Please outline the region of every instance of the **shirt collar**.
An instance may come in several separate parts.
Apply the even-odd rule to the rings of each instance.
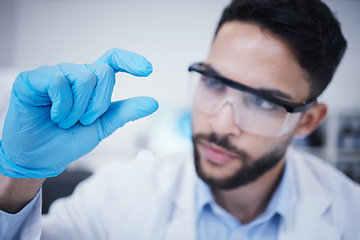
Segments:
[[[289,165],[287,161],[285,161],[285,164],[283,174],[278,185],[271,198],[266,210],[264,214],[278,214],[282,217],[285,222],[287,221],[288,211],[289,202],[290,196],[290,188],[291,184],[290,182],[291,178],[289,175]]]
[[[197,176],[196,184],[197,194],[197,200],[196,204],[197,210],[197,215],[199,216],[206,205],[210,204],[214,202],[215,202],[210,188],[205,182]]]

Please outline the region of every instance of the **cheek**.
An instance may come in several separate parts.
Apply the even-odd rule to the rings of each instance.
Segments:
[[[252,159],[257,159],[261,158],[264,154],[268,152],[269,148],[271,148],[270,143],[271,145],[271,140],[269,140],[269,141],[258,136],[252,136],[250,133],[246,138],[244,137],[238,139],[234,139],[233,142],[236,147],[241,150],[245,151],[251,158]]]
[[[195,108],[193,108],[192,111],[192,125],[193,133],[210,133],[211,131],[209,121],[209,117],[206,115],[202,113]]]
[[[239,149],[245,151],[249,155],[252,160],[256,159],[260,159],[274,152],[284,152],[286,148],[291,141],[289,136],[285,136],[278,138],[263,137],[261,136],[249,134],[244,133],[241,137],[231,139],[233,144]]]
[[[280,153],[284,153],[291,142],[293,137],[292,133],[279,137],[273,138],[258,138],[256,142],[257,148],[258,149],[252,149],[256,152],[254,152],[254,157],[255,159],[261,157],[262,157],[275,152]]]

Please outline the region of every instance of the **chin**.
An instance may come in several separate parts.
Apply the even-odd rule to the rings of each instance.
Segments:
[[[233,177],[237,172],[241,170],[241,164],[240,160],[236,159],[235,159],[228,163],[224,164],[217,164],[212,161],[207,159],[203,157],[200,157],[199,161],[199,170],[205,175],[210,178],[219,179],[219,181],[227,179]]]

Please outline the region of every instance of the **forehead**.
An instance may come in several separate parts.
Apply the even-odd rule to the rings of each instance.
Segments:
[[[264,30],[254,23],[246,23],[238,21],[233,21],[224,24],[220,29],[214,41],[207,59],[206,63],[211,65],[217,71],[224,76],[251,87],[258,89],[278,90],[291,96],[293,102],[302,102],[307,100],[310,90],[309,84],[306,80],[306,76],[305,72],[299,64],[289,45],[286,42]]]

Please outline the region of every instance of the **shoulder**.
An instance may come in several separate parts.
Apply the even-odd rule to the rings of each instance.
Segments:
[[[347,192],[356,196],[360,198],[360,185],[352,180],[342,172],[337,169],[332,165],[328,162],[309,153],[298,149],[291,148],[288,155],[290,159],[289,160],[293,162],[296,169],[299,174],[304,174],[311,175],[311,177],[328,190],[337,193],[341,191],[342,193]]]
[[[292,161],[292,171],[295,176],[296,183],[301,186],[297,186],[300,190],[303,199],[312,199],[307,203],[317,204],[316,201],[320,201],[321,196],[329,202],[328,206],[322,214],[322,218],[332,225],[333,225],[343,233],[345,237],[354,236],[359,233],[358,224],[360,221],[360,185],[349,178],[343,173],[324,160],[302,151],[291,149],[288,155],[290,161]],[[352,239],[351,237],[343,239]]]

